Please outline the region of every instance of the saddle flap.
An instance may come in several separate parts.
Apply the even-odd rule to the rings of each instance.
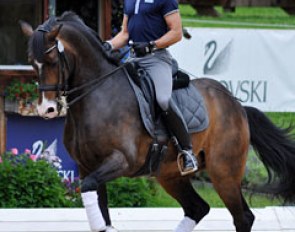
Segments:
[[[194,133],[199,132],[207,128],[209,123],[209,119],[203,98],[195,86],[190,81],[189,87],[185,88],[178,89],[173,91],[172,97],[183,115],[184,119],[187,124],[189,132]],[[155,109],[155,105],[150,105],[151,100],[147,100],[142,91],[134,82],[129,76],[129,80],[133,89],[139,105],[140,113],[143,123],[146,129],[150,136],[154,138],[156,134],[159,135],[168,135],[166,128],[162,120],[155,120],[154,112],[151,108]]]

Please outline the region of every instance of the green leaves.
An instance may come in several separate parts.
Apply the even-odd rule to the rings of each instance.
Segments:
[[[5,90],[6,96],[9,100],[16,101],[23,100],[27,102],[32,102],[38,98],[38,92],[36,83],[34,81],[26,82],[21,81],[18,79],[13,79],[13,80],[8,86],[7,85]]]
[[[144,207],[148,205],[151,198],[151,191],[154,187],[152,182],[145,178],[138,178],[134,179],[128,178],[120,178],[111,182],[107,185],[109,201],[109,207]]]

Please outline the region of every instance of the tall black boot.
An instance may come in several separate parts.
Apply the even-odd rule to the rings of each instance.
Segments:
[[[169,108],[163,113],[163,117],[166,124],[169,130],[172,134],[172,135],[176,137],[179,144],[181,148],[181,150],[178,156],[178,164],[181,174],[181,175],[185,175],[189,174],[198,170],[198,163],[196,158],[194,154],[193,155],[191,139],[185,122],[178,109],[174,102],[171,99],[169,103]],[[182,166],[179,161],[182,159],[183,163]]]

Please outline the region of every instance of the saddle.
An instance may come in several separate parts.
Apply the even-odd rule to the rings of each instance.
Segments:
[[[161,111],[156,102],[154,84],[147,72],[139,67],[136,62],[131,62],[125,65],[125,69],[130,83],[137,99],[140,111],[140,115],[145,128],[149,134],[153,139],[145,165],[133,175],[136,176],[149,174],[153,175],[159,168],[160,162],[164,157],[170,135],[161,118]],[[196,86],[191,83],[188,75],[180,70],[175,59],[173,62],[173,70],[173,87],[172,98],[178,107],[187,125],[189,133],[194,133],[199,132],[207,128],[209,123],[209,119],[203,98]]]

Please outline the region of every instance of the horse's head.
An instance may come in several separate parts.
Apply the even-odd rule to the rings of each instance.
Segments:
[[[113,66],[107,58],[107,56],[103,48],[102,41],[94,31],[85,25],[83,21],[79,16],[72,12],[66,12],[58,18],[51,18],[46,21],[35,30],[28,23],[22,22],[20,23],[23,33],[29,37],[28,57],[38,76],[39,88],[39,99],[37,107],[38,114],[45,118],[53,118],[59,115],[62,107],[61,95],[67,93],[67,103],[68,107],[83,98],[87,93],[86,88],[92,86],[90,80],[99,79]],[[88,81],[88,85],[84,84]]]
[[[62,24],[58,24],[54,19],[50,19],[40,26],[34,31],[31,25],[25,22],[20,22],[22,30],[25,35],[29,37],[28,59],[36,72],[38,78],[39,88],[39,98],[37,107],[37,111],[39,115],[45,118],[53,118],[59,115],[61,108],[61,98],[62,92],[66,90],[66,77],[69,72],[67,59],[64,53],[64,47],[58,36],[62,28]]]

